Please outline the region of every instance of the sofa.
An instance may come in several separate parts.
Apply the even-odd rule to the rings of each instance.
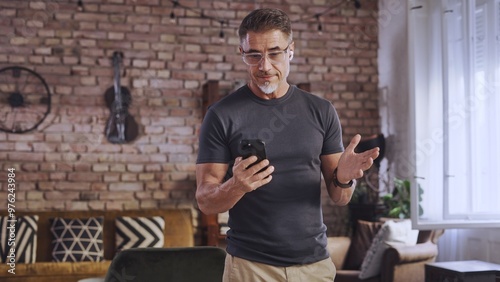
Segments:
[[[445,232],[442,230],[431,230],[411,231],[416,235],[414,244],[380,242],[381,235],[380,234],[385,222],[371,222],[358,220],[352,236],[348,237],[328,237],[328,248],[331,258],[337,269],[337,274],[334,282],[350,282],[354,281],[375,282],[418,282],[425,281],[425,263],[435,262],[438,252],[437,244],[438,238]],[[364,268],[369,268],[370,263],[374,265],[376,274],[366,275],[371,277],[359,277]],[[374,257],[371,261],[366,259],[375,248],[379,252],[378,259],[378,265],[374,263]]]
[[[27,212],[15,211],[16,219],[25,216],[38,216],[36,236],[36,257],[34,263],[14,263],[15,271],[12,271],[12,265],[3,262],[0,266],[0,281],[8,282],[12,281],[35,282],[75,282],[85,278],[104,277],[113,259],[118,252],[115,220],[120,217],[143,218],[162,218],[164,223],[163,234],[163,248],[180,247],[190,247],[194,246],[193,222],[191,209],[154,209],[156,210],[94,211],[31,211]],[[57,262],[53,259],[54,237],[51,227],[54,218],[71,219],[81,219],[98,218],[102,223],[102,248],[100,252],[103,258],[99,261]],[[4,209],[0,215],[5,217],[9,214]],[[0,232],[6,232],[6,230],[1,230]]]

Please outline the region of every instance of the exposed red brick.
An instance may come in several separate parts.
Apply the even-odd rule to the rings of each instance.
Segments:
[[[136,200],[132,201],[128,201],[123,204],[123,210],[136,210],[140,209],[140,202]]]
[[[85,22],[85,21],[92,22],[106,22],[109,20],[109,16],[108,14],[100,13],[92,13],[87,12],[83,13],[77,13],[73,16],[76,21],[80,21]]]
[[[124,208],[124,203],[127,203],[127,201],[112,201],[110,200],[105,202],[105,210],[123,210]]]
[[[138,175],[135,173],[122,173],[120,177],[120,180],[125,182],[136,181],[138,180]]]
[[[68,173],[68,179],[69,181],[78,182],[98,182],[102,180],[102,175],[90,172],[74,172],[72,173]]]
[[[111,183],[109,186],[109,191],[143,191],[144,189],[144,184],[140,182],[122,182],[118,183]]]
[[[199,130],[201,122],[202,87],[207,80],[219,80],[221,94],[227,94],[239,83],[244,83],[248,78],[247,67],[242,61],[238,50],[239,42],[235,26],[256,4],[237,1],[207,1],[183,0],[181,4],[191,7],[193,11],[178,7],[174,9],[176,17],[172,23],[169,16],[173,8],[169,0],[132,0],[84,1],[85,11],[80,13],[72,2],[36,1],[0,1],[0,18],[0,67],[11,65],[28,65],[45,79],[52,93],[52,110],[40,128],[26,134],[9,134],[0,132],[0,156],[2,168],[17,167],[22,188],[16,208],[33,210],[54,209],[80,210],[127,209],[192,206],[195,188],[195,167]],[[366,1],[358,11],[347,2],[322,17],[323,34],[317,34],[315,20],[293,23],[296,50],[289,79],[291,83],[310,82],[312,93],[332,101],[340,116],[346,143],[355,133],[374,134],[379,132],[377,54],[378,44],[377,1]],[[111,113],[103,94],[108,90],[113,91],[113,73],[112,56],[114,51],[122,51],[124,55],[121,82],[132,94],[132,102],[129,111],[139,125],[139,137],[128,144],[113,144],[106,139],[105,128]],[[321,2],[304,5],[304,0],[275,0],[273,5],[288,12],[294,19],[323,12],[328,6]],[[345,218],[331,212],[332,206],[325,209],[325,220],[329,227],[344,224],[334,218]],[[224,26],[225,38],[219,38],[220,25],[218,21],[200,16],[195,10],[210,16],[230,20],[230,26]]]
[[[54,172],[49,174],[49,179],[52,181],[66,180],[67,178],[67,172]],[[54,187],[50,188],[53,189],[53,188]]]
[[[46,201],[47,200],[75,200],[79,199],[80,195],[80,192],[76,192],[72,191],[68,192],[69,191],[50,191],[44,193]]]
[[[103,201],[94,201],[90,200],[92,201],[88,201],[88,206],[90,210],[99,210],[101,211],[105,209],[105,202]]]
[[[101,192],[97,195],[99,195],[99,199],[104,201],[111,200],[130,200],[134,199],[134,192],[129,192],[123,191],[119,193],[109,192]]]
[[[55,182],[55,189],[57,190],[70,191],[83,191],[90,190],[90,183],[86,182],[73,182],[57,181],[59,182]]]
[[[158,201],[154,200],[143,200],[145,201],[140,201],[140,208],[143,209],[154,209],[158,208],[159,204]]]
[[[8,160],[11,161],[30,162],[42,162],[44,158],[44,154],[43,153],[25,152],[18,152],[12,151],[8,153]]]

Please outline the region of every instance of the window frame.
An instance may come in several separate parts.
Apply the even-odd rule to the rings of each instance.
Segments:
[[[412,164],[414,178],[410,180],[411,184],[411,206],[412,222],[414,227],[420,229],[453,228],[493,228],[500,227],[500,213],[496,213],[486,216],[470,216],[466,214],[458,215],[449,213],[448,196],[451,193],[448,188],[449,175],[446,174],[449,167],[447,150],[450,146],[447,133],[450,125],[446,110],[448,106],[446,96],[450,90],[448,80],[449,75],[447,71],[448,62],[446,30],[446,16],[438,15],[448,13],[446,0],[437,1],[433,0],[409,0],[408,7],[407,26],[408,30],[409,78],[409,119],[410,123],[408,145],[410,152],[408,156]],[[442,124],[438,125],[434,131],[427,129],[422,129],[422,116],[418,116],[420,109],[423,105],[431,107],[429,101],[436,98],[424,92],[431,89],[440,91],[442,112]],[[436,55],[439,51],[422,48],[427,43],[416,40],[419,33],[426,32],[426,40],[439,32],[429,32],[431,21],[425,17],[437,17],[441,22],[441,26],[439,44],[442,61],[435,66],[429,58]],[[466,20],[466,30],[472,30],[470,20],[474,20],[474,16],[470,14],[476,11],[469,7],[475,7],[476,0],[462,2],[470,6],[465,8],[468,13]],[[418,185],[422,184],[425,192],[423,197],[424,213],[424,218],[418,217]],[[496,23],[500,23],[500,0],[477,0],[484,2],[493,2],[495,15],[497,16]],[[442,83],[427,78],[432,71],[441,72]],[[429,194],[431,189],[424,189],[434,183],[442,183],[441,189],[435,189],[431,198]],[[473,183],[465,186],[471,196],[473,192]],[[438,166],[439,172],[424,173],[432,169],[432,165]],[[494,51],[499,55],[496,61],[500,62],[500,43]],[[495,28],[495,34],[500,37],[499,24]],[[426,208],[432,219],[425,218]],[[474,85],[468,85],[464,82],[468,89],[473,89]],[[471,197],[464,202],[471,204]],[[473,65],[472,59],[465,63]],[[467,70],[470,76],[471,68],[467,66]],[[470,57],[472,50],[466,50]],[[428,178],[430,174],[434,175],[433,179]],[[463,80],[465,81],[474,80],[473,78]],[[426,143],[433,145],[425,147]],[[432,207],[442,207],[441,210]],[[421,60],[422,56],[428,60]],[[432,161],[428,160],[432,154]],[[422,25],[428,26],[422,29]],[[496,77],[500,76],[497,72]],[[470,45],[475,43],[466,43]]]

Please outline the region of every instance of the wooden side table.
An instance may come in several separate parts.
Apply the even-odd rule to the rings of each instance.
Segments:
[[[500,282],[500,265],[492,263],[475,260],[471,260],[467,261],[457,261],[443,262],[429,263],[425,265],[425,282],[441,282],[445,281],[454,282]]]

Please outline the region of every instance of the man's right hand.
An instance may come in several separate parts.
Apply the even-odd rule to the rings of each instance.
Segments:
[[[269,160],[264,160],[252,166],[251,166],[258,158],[254,156],[245,159],[240,157],[236,158],[232,170],[234,175],[223,183],[229,165],[224,163],[204,163],[196,165],[196,172],[197,184],[196,197],[200,210],[206,214],[214,214],[224,212],[233,207],[245,194],[261,187],[271,181],[274,167],[269,165]],[[259,171],[267,166],[266,170]]]
[[[233,187],[239,187],[243,192],[247,193],[255,190],[268,183],[272,180],[272,172],[274,171],[274,167],[270,165],[267,159],[253,165],[252,164],[257,161],[257,156],[251,156],[245,159],[241,157],[236,157],[234,165],[232,170],[233,172],[233,177],[229,180],[234,183],[229,184]],[[266,170],[260,171],[265,168]]]

